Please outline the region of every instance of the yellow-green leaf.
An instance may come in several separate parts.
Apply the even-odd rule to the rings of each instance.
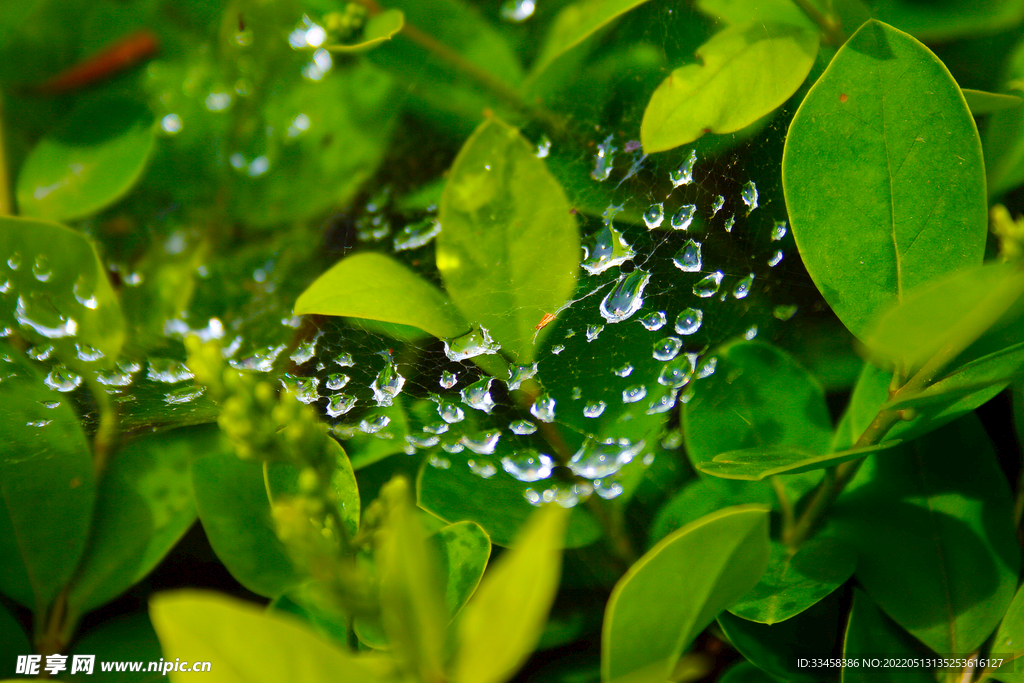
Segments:
[[[372,16],[367,22],[360,42],[350,45],[330,45],[326,46],[329,51],[340,53],[361,53],[373,48],[390,39],[404,27],[404,13],[396,9],[391,9]]]
[[[1020,96],[963,88],[962,92],[969,108],[974,116],[978,116],[1016,108],[1020,106],[1024,100]]]

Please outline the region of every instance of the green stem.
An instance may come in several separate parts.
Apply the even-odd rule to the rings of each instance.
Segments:
[[[838,47],[846,41],[846,36],[841,26],[834,17],[825,14],[809,0],[794,0],[795,4],[802,10],[807,17],[819,27],[828,42]]]
[[[791,503],[785,491],[781,478],[774,475],[770,477],[770,482],[778,500],[783,520],[783,537],[786,538],[791,531],[795,523],[795,514]]]
[[[0,92],[0,216],[16,215],[11,190],[8,168],[6,153],[6,147],[4,133],[4,102],[2,94]]]
[[[119,420],[117,410],[105,388],[96,381],[94,376],[87,372],[82,374],[90,375],[85,380],[96,403],[99,416],[98,426],[93,439],[93,451],[94,473],[97,477],[101,476],[107,465],[111,452],[119,431]]]

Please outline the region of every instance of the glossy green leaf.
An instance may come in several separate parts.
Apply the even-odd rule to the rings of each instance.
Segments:
[[[649,533],[651,546],[675,530],[694,522],[706,515],[729,506],[744,504],[758,504],[771,506],[777,504],[777,498],[767,481],[748,481],[724,479],[710,476],[704,476],[690,482],[660,509]]]
[[[10,677],[15,675],[17,656],[31,653],[33,649],[26,633],[22,626],[15,617],[4,605],[0,604],[0,676]]]
[[[418,504],[429,512],[448,522],[471,521],[478,523],[487,533],[493,543],[502,546],[509,546],[536,508],[527,501],[525,494],[530,485],[519,481],[500,469],[492,477],[485,479],[473,473],[467,465],[467,458],[460,454],[444,454],[450,466],[444,468],[424,462],[420,469],[417,481]],[[586,546],[598,539],[602,532],[595,520],[581,507],[573,508],[566,534],[566,547],[573,548]]]
[[[792,25],[815,31],[819,29],[798,6],[791,0],[697,0],[694,5],[702,12],[718,21],[728,24],[740,24],[750,21],[757,21]]]
[[[0,406],[0,434],[4,434],[0,446],[0,592],[35,611],[40,618],[72,575],[85,549],[96,496],[91,450],[67,396],[49,388],[21,353],[4,344],[0,356]]]
[[[1020,185],[1024,178],[1024,108],[1019,107],[996,112],[987,120],[983,140],[988,186],[990,196],[998,196]],[[1024,89],[1024,44],[1019,42],[1014,45],[1012,53],[1008,56],[1005,77],[1000,82],[1002,90],[1019,93]]]
[[[197,510],[207,536],[218,557],[237,580],[248,589],[263,596],[276,597],[299,583],[302,579],[275,532],[261,464],[251,461],[243,461],[222,444],[194,458],[191,463],[191,475]]]
[[[462,148],[451,169],[438,214],[443,229],[436,239],[437,266],[450,296],[467,320],[488,330],[507,356],[523,364],[533,360],[537,325],[546,313],[556,313],[572,294],[576,283],[580,245],[577,226],[565,193],[532,147],[515,129],[493,117],[481,124]]]
[[[782,105],[802,84],[814,63],[819,45],[819,33],[791,25],[751,21],[747,23],[726,27],[697,50],[698,63],[676,68],[653,94],[644,114],[641,131],[644,152],[650,153],[667,150],[689,143],[706,133],[730,133],[744,128]]]
[[[534,80],[560,56],[585,40],[622,15],[648,0],[580,0],[564,8],[552,22],[543,45],[531,69],[529,79]]]
[[[1010,683],[1016,683],[1024,680],[1024,671],[1020,670],[1021,657],[1024,657],[1024,588],[1017,591],[1000,623],[990,650],[994,656],[1004,656],[1011,662],[1015,671],[999,675],[997,679]]]
[[[149,662],[156,662],[164,656],[156,633],[146,612],[137,612],[114,618],[84,633],[76,641],[71,654],[95,655],[96,661],[90,680],[118,682],[129,680],[133,683],[157,683],[168,680],[163,671],[146,671]],[[146,661],[143,671],[126,675],[125,671],[103,672],[100,663],[105,662],[129,662]],[[72,660],[68,658],[69,671]],[[70,680],[80,675],[75,673]],[[211,672],[214,666],[211,662]]]
[[[139,178],[155,146],[154,122],[148,108],[134,101],[123,99],[101,99],[88,101],[73,111],[63,123],[38,143],[20,170],[16,186],[16,198],[20,212],[27,216],[56,220],[72,220],[93,214],[111,204],[128,192]]]
[[[910,658],[934,656],[885,616],[864,592],[854,588],[852,606],[850,610],[843,647],[843,657],[852,659],[873,658],[880,654],[894,658]],[[846,667],[843,671],[843,683],[885,683],[890,682],[926,683],[935,681],[934,675],[927,667],[909,667],[905,669],[896,669],[885,667]]]
[[[738,602],[729,608],[730,613],[747,620],[770,625],[787,620],[819,602],[852,576],[856,563],[856,554],[844,542],[825,536],[819,536],[808,541],[794,554],[783,544],[772,541],[768,568],[756,586]]]
[[[359,525],[361,503],[357,484],[352,466],[343,448],[332,438],[325,436],[321,444],[325,451],[325,460],[336,463],[332,481],[334,492],[337,498],[337,510],[340,520],[345,524],[347,533],[351,536],[357,533]],[[299,469],[291,464],[284,463],[268,464],[266,481],[274,501],[280,496],[295,496],[300,494],[299,479]]]
[[[714,457],[712,461],[697,464],[700,471],[713,476],[732,479],[751,480],[760,480],[772,475],[793,474],[831,467],[850,460],[858,459],[870,454],[890,448],[898,444],[899,440],[892,440],[885,443],[834,452],[821,455],[794,447],[775,447],[755,448],[725,452]]]
[[[790,127],[783,158],[783,184],[793,232],[805,266],[828,303],[851,332],[863,339],[878,312],[901,301],[909,290],[959,268],[980,263],[986,239],[987,211],[981,151],[976,128],[958,87],[943,64],[929,50],[907,34],[873,20],[865,25],[843,46],[805,98]]]
[[[68,598],[69,604],[79,613],[84,613],[109,601],[146,576],[176,543],[196,519],[189,474],[189,461],[192,454],[217,449],[220,434],[212,428],[184,428],[173,432],[143,437],[117,452],[111,460],[98,489],[97,502],[89,546],[75,577]]]
[[[830,678],[826,672],[798,666],[798,659],[826,657],[833,649],[838,630],[839,614],[838,596],[830,596],[784,622],[771,625],[745,620],[724,611],[718,618],[718,623],[731,644],[748,660],[777,679],[794,683],[819,683]]]
[[[64,362],[77,367],[112,364],[124,341],[125,325],[119,305],[93,243],[79,232],[58,224],[31,219],[4,217],[0,219],[0,252],[6,261],[4,280],[10,289],[0,301],[0,320],[31,341],[40,344],[53,344]],[[104,356],[95,362],[83,362],[76,344],[97,350]]]
[[[1019,107],[1024,101],[1020,96],[996,93],[964,88],[962,92],[973,116],[979,116],[1012,109]]]
[[[965,269],[904,294],[900,303],[880,316],[865,337],[865,341],[872,350],[886,359],[900,362],[910,371],[921,366],[941,349],[978,338],[1014,306],[1024,293],[1024,273],[1015,264],[997,263]]]
[[[683,405],[682,414],[687,453],[694,464],[707,463],[720,453],[745,449],[786,447],[820,455],[828,452],[831,424],[822,388],[812,375],[782,350],[759,341],[739,341],[726,346],[714,352],[718,360],[715,373],[698,384],[693,399]]]
[[[837,535],[855,547],[859,556],[856,576],[873,600],[891,617],[936,652],[970,652],[980,645],[997,626],[1014,594],[1021,558],[1012,521],[1012,502],[1008,486],[985,430],[977,419],[969,416],[901,447],[900,451],[869,459],[859,485],[849,487],[834,507],[832,523]],[[971,453],[969,468],[964,465],[964,453]]]
[[[469,326],[445,295],[433,285],[393,259],[377,253],[368,252],[355,255],[342,260],[318,278],[297,300],[294,311],[296,315],[319,314],[371,319],[417,327],[439,338],[454,338],[469,331]]]
[[[464,611],[459,622],[459,651],[454,667],[454,680],[460,683],[503,683],[511,678],[534,650],[540,637],[559,584],[563,545],[569,513],[567,509],[552,503],[535,512],[524,526],[511,549],[497,561]]]
[[[377,683],[381,680],[363,660],[367,656],[350,654],[327,643],[292,617],[265,612],[255,605],[210,592],[186,590],[156,595],[150,602],[150,614],[166,660],[210,661],[212,670],[203,676],[214,683],[278,683],[284,680],[300,683],[321,683],[326,680],[341,683]],[[192,673],[171,673],[170,681],[180,683],[195,677]]]
[[[880,20],[890,23],[922,40],[939,41],[974,35],[995,33],[1019,24],[1024,15],[1024,3],[1020,0],[955,0],[941,4],[921,3],[910,0],[877,0],[872,3],[875,16]]]
[[[437,544],[437,555],[441,561],[442,574],[446,576],[445,587],[445,605],[450,619],[456,616],[475,592],[489,560],[491,548],[491,542],[483,528],[474,522],[465,521],[445,526],[429,538]]]
[[[664,677],[668,677],[684,649],[716,616],[755,586],[766,568],[769,557],[768,528],[768,508],[759,506],[737,506],[711,514],[667,536],[632,566],[616,585],[607,606],[602,638],[602,680],[606,681],[661,663]]]
[[[392,39],[404,26],[404,15],[400,10],[390,9],[371,16],[366,23],[359,43],[348,45],[335,44],[326,46],[331,52],[352,54],[364,52],[377,46],[384,42]]]

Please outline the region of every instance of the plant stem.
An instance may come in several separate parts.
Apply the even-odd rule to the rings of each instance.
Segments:
[[[106,467],[110,454],[111,449],[118,435],[118,417],[117,410],[103,386],[98,383],[91,375],[86,381],[92,395],[97,404],[99,416],[98,426],[93,438],[93,455],[94,473],[97,477],[101,476]]]
[[[15,215],[14,207],[10,184],[7,160],[6,155],[6,148],[4,132],[4,101],[2,93],[0,93],[0,216],[4,216]]]
[[[828,42],[838,47],[844,43],[846,39],[846,35],[839,23],[831,16],[825,14],[809,0],[794,0],[794,2],[821,30]]]
[[[795,523],[795,517],[793,507],[785,491],[781,478],[776,475],[770,476],[770,482],[778,500],[783,520],[783,536],[786,537],[791,531]]]

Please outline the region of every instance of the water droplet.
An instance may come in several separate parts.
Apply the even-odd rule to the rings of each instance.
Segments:
[[[625,364],[617,368],[613,369],[613,373],[618,376],[623,378],[627,377],[632,373],[634,368],[631,363],[627,362]]]
[[[449,424],[446,422],[441,422],[428,425],[423,426],[423,431],[428,433],[435,434],[443,434],[449,431]]]
[[[699,330],[701,324],[704,320],[704,312],[698,308],[687,308],[681,312],[676,319],[675,330],[680,334],[691,335]]]
[[[492,463],[485,461],[478,462],[475,460],[471,459],[466,462],[472,473],[484,479],[488,479],[497,473],[497,468]]]
[[[510,391],[519,389],[522,383],[533,378],[537,373],[538,369],[538,365],[536,362],[529,365],[518,365],[510,370],[510,376],[506,383]]]
[[[535,0],[507,0],[502,6],[500,13],[502,18],[507,21],[514,23],[521,23],[533,16],[535,9]]]
[[[750,274],[738,282],[733,289],[732,294],[737,299],[745,298],[750,292],[755,277],[753,273]]]
[[[649,230],[653,230],[661,225],[664,219],[664,208],[662,203],[658,203],[649,207],[643,216],[646,225]]]
[[[342,367],[353,367],[355,364],[352,355],[349,353],[341,353],[333,360],[336,364]]]
[[[549,478],[552,472],[554,464],[553,459],[548,455],[539,452],[533,449],[519,449],[511,456],[504,456],[501,461],[503,469],[509,474],[520,481],[530,483]]]
[[[694,240],[689,239],[674,257],[673,262],[677,268],[685,272],[699,272],[702,267],[702,245]]]
[[[771,235],[771,241],[778,241],[784,238],[788,231],[787,221],[775,221]]]
[[[340,373],[333,373],[327,376],[326,388],[332,391],[336,391],[340,390],[346,386],[351,379],[348,375]]]
[[[369,416],[361,420],[359,424],[359,430],[366,434],[376,434],[389,425],[391,421],[387,415],[378,414],[378,415]]]
[[[153,381],[164,383],[175,383],[192,379],[194,374],[182,363],[176,360],[157,358],[153,358],[148,361],[147,378]]]
[[[643,301],[642,294],[650,279],[650,273],[643,271],[638,268],[629,273],[620,275],[619,279],[612,289],[604,298],[599,307],[600,314],[610,323],[616,323],[626,320],[642,307]]]
[[[21,263],[21,256],[16,252],[7,259],[7,265],[11,270],[16,271],[20,269]]]
[[[292,393],[301,402],[307,404],[317,401],[320,397],[318,392],[319,378],[315,377],[299,377],[286,373],[279,380],[283,388]]]
[[[653,349],[653,356],[656,360],[663,361],[669,361],[676,357],[682,348],[682,340],[677,337],[667,337],[666,339],[655,342]]]
[[[624,491],[623,487],[619,482],[615,481],[606,482],[603,480],[596,480],[594,490],[603,499],[609,500],[619,497]]]
[[[663,366],[657,381],[660,385],[675,389],[680,388],[688,383],[692,377],[695,369],[695,354],[687,354],[677,358]]]
[[[610,224],[606,223],[603,228],[585,242],[584,246],[585,256],[580,265],[591,275],[600,274],[612,267],[619,266],[636,256],[634,250]]]
[[[481,327],[453,340],[444,340],[444,346],[445,354],[450,360],[458,362],[482,355],[496,354],[500,349],[500,345],[491,338],[487,329]]]
[[[448,424],[454,424],[463,421],[465,416],[464,411],[456,404],[445,401],[442,399],[438,399],[438,406],[437,411],[440,417]]]
[[[693,178],[693,171],[697,158],[695,150],[691,150],[689,156],[677,170],[670,172],[670,179],[674,188],[691,183]]]
[[[472,436],[466,435],[462,436],[461,441],[468,449],[477,454],[482,455],[489,455],[493,454],[500,439],[500,432],[496,431],[487,431]]]
[[[756,186],[752,181],[748,181],[741,189],[741,198],[743,202],[748,208],[748,214],[758,207],[758,194]]]
[[[410,434],[405,436],[406,441],[415,449],[427,449],[436,446],[440,441],[439,437],[432,435],[424,435]]]
[[[702,379],[714,374],[717,364],[717,358],[713,356],[704,361],[696,371],[696,379]]]
[[[23,297],[19,295],[15,309],[15,319],[21,326],[30,328],[40,335],[49,339],[57,339],[76,336],[78,329],[78,325],[75,319],[58,315],[54,316],[51,305],[47,310],[33,310],[32,314],[40,314],[54,320],[43,322],[32,317],[29,312],[28,306]]]
[[[534,417],[543,422],[549,423],[554,421],[555,417],[555,410],[556,400],[546,393],[538,397],[530,408],[530,412]]]
[[[735,224],[735,217],[731,214],[726,220],[724,224],[724,228],[727,233],[731,233]]]
[[[40,420],[38,421],[31,421],[26,423],[26,426],[31,427],[40,428],[45,427],[51,424],[53,420]]]
[[[446,370],[442,372],[442,374],[439,383],[442,388],[447,389],[452,388],[457,382],[457,374]]]
[[[725,202],[725,198],[721,195],[717,195],[712,205],[712,216],[716,215],[723,207]]]
[[[290,357],[293,362],[299,365],[303,364],[313,358],[316,352],[316,345],[322,334],[318,332],[314,337],[299,344],[295,351]]]
[[[91,310],[95,310],[99,304],[94,294],[83,291],[85,287],[81,278],[73,287],[73,294],[78,302],[83,306]]]
[[[654,311],[640,318],[639,321],[648,331],[656,331],[662,328],[666,324],[667,320],[665,313],[662,311]]]
[[[666,413],[676,406],[676,400],[677,390],[673,388],[665,388],[660,390],[651,402],[645,412],[649,415],[660,414]]]
[[[771,258],[769,259],[768,264],[770,267],[774,267],[778,265],[782,260],[784,255],[781,249],[775,251]]]
[[[688,230],[693,220],[696,210],[696,206],[692,204],[688,204],[681,207],[679,211],[671,218],[671,225],[674,230]]]
[[[596,418],[601,416],[604,412],[607,406],[607,405],[604,401],[598,400],[599,401],[588,403],[583,407],[583,415],[588,418]]]
[[[786,321],[790,319],[794,316],[798,309],[798,305],[776,305],[773,310],[773,316],[780,321]]]
[[[395,251],[401,251],[415,249],[426,245],[441,232],[441,224],[432,218],[415,224],[408,225],[401,229],[394,238],[393,242]]]
[[[141,370],[141,366],[137,363],[129,361],[119,361],[115,366],[114,370],[107,372],[98,374],[96,378],[97,382],[106,386],[123,387],[132,384],[134,374]]]
[[[693,285],[693,294],[702,298],[708,298],[714,296],[718,291],[724,275],[720,270],[706,276]]]
[[[446,470],[450,468],[451,464],[450,460],[446,459],[435,454],[430,457],[428,463],[434,468]]]
[[[205,392],[205,387],[200,387],[186,385],[173,389],[164,395],[164,402],[169,405],[181,405],[190,403]]]
[[[564,352],[565,346],[563,345],[555,345],[557,346],[552,347],[551,352],[554,355],[559,355],[563,350]]]
[[[40,254],[35,260],[32,268],[32,272],[35,279],[41,282],[48,282],[52,275],[52,271],[50,267],[48,258],[44,255]]]
[[[178,133],[182,130],[183,124],[182,120],[178,114],[174,113],[169,113],[162,117],[160,123],[161,130],[169,135],[174,135]]]
[[[228,361],[231,366],[237,369],[250,370],[261,372],[270,372],[273,368],[275,362],[278,356],[287,348],[286,345],[282,344],[275,347],[264,347],[245,359],[239,360],[232,359]]]
[[[745,339],[749,341],[755,339],[758,333],[758,325],[753,325],[745,331],[743,335]]]
[[[520,420],[513,422],[509,425],[509,429],[515,434],[520,435],[531,435],[537,431],[537,427],[535,423],[527,420]]]
[[[343,394],[336,394],[329,397],[326,413],[330,417],[335,418],[350,412],[357,402],[356,397]]]
[[[597,339],[600,333],[604,329],[604,325],[597,324],[599,325],[588,325],[586,331],[586,338],[589,343]]]
[[[391,406],[394,398],[402,391],[405,383],[405,378],[399,374],[397,367],[393,361],[390,351],[384,351],[380,353],[385,360],[385,366],[377,375],[371,386],[377,406],[382,407]]]
[[[537,159],[547,159],[549,154],[551,154],[551,139],[546,135],[541,135],[540,139],[537,143]]]
[[[64,393],[72,391],[77,388],[82,384],[82,377],[61,365],[52,368],[44,380],[45,385],[53,390]]]
[[[613,440],[599,441],[589,438],[572,457],[569,466],[572,471],[579,476],[589,479],[602,479],[615,474],[625,465],[632,461],[635,456],[643,449],[644,441],[634,445],[627,440]]]
[[[56,409],[61,405],[61,401],[40,401],[41,405],[48,409]]]
[[[55,349],[52,345],[48,345],[37,346],[30,349],[27,353],[28,356],[34,360],[39,361],[46,361],[52,356]]]
[[[576,386],[572,388],[571,397],[572,400],[579,400],[582,395],[582,390],[580,386]]]
[[[595,180],[600,181],[606,181],[611,172],[614,154],[618,149],[612,145],[614,135],[609,135],[602,143],[598,145],[598,150],[595,156],[595,166],[590,176]]]
[[[491,384],[494,378],[486,377],[464,388],[460,393],[462,401],[474,409],[482,411],[489,414],[495,406],[490,390]]]
[[[76,343],[75,345],[77,358],[82,361],[87,362],[93,362],[104,358],[105,354],[100,350],[87,344],[81,343]]]
[[[211,91],[205,98],[204,103],[207,109],[212,112],[219,112],[227,110],[232,102],[233,98],[230,92],[226,91]],[[308,118],[307,120],[307,128],[308,126]]]
[[[628,404],[637,402],[643,399],[647,393],[646,385],[634,385],[627,388],[622,391],[622,402]]]

